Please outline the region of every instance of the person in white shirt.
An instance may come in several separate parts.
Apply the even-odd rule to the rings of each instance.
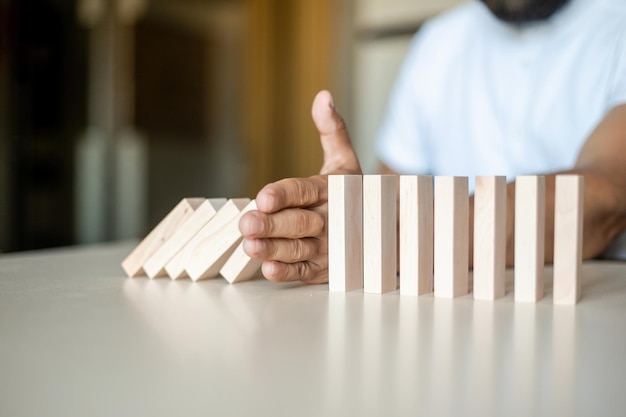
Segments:
[[[515,176],[523,174],[546,174],[546,262],[552,260],[553,199],[555,173],[576,173],[585,177],[583,258],[592,258],[601,255],[626,227],[626,3],[622,0],[485,0],[470,2],[437,17],[426,23],[415,37],[397,80],[377,144],[382,173],[474,176],[479,175],[505,175],[509,178],[507,240],[513,242],[513,232]],[[320,175],[307,178],[291,178],[267,185],[257,195],[258,210],[245,215],[240,224],[246,253],[263,261],[263,274],[272,281],[300,280],[315,283],[327,281],[326,175],[337,173],[362,173],[341,115],[335,111],[329,92],[320,92],[313,103],[313,118],[320,133],[325,159]],[[511,243],[507,247],[507,265],[513,265],[513,249]]]

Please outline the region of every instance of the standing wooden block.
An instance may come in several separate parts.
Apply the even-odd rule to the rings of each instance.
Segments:
[[[544,280],[543,275],[544,269],[545,225],[545,176],[520,176],[516,178],[515,193],[515,270],[514,297],[516,302],[536,302],[542,298],[544,293]]]
[[[400,291],[401,295],[420,295],[433,292],[433,241],[434,237],[433,196],[433,178],[429,176],[404,176],[400,177],[400,188],[399,211],[400,215],[399,226]]]
[[[557,175],[555,187],[555,225],[554,248],[554,268],[553,295],[555,304],[576,304],[580,296],[580,270],[582,261],[583,211],[584,177],[576,175]]]
[[[328,252],[329,292],[344,292],[363,288],[363,177],[359,175],[328,175]]]
[[[194,212],[206,199],[204,198],[185,198],[178,203],[166,216],[138,245],[126,258],[122,263],[122,267],[129,277],[135,277],[140,275],[144,272],[143,265],[154,253],[160,249],[163,245],[175,232]]]
[[[467,294],[469,281],[468,267],[469,251],[469,211],[468,178],[464,177],[436,176],[435,181],[435,190],[434,213],[435,222],[434,231],[434,297],[451,298]]]
[[[506,209],[506,176],[478,176],[476,180],[474,199],[474,235],[473,286],[474,298],[480,300],[493,300],[504,296],[505,292],[506,229],[507,214]]]
[[[241,199],[230,199],[196,234],[168,263],[165,268],[171,279],[178,279],[187,276],[187,272],[185,270],[186,266],[192,262],[194,256],[206,256],[202,254],[198,254],[199,249],[208,241],[212,240],[215,234],[233,220],[250,201],[248,198]]]
[[[249,280],[255,276],[259,270],[262,264],[262,260],[253,259],[245,253],[243,246],[243,241],[241,241],[230,257],[220,270],[220,275],[226,279],[230,284]],[[252,201],[246,211],[257,209],[255,201]]]
[[[363,180],[363,248],[364,270],[364,293],[383,293],[395,290],[397,286],[397,177],[393,175],[364,175]]]
[[[247,199],[238,199],[235,205],[244,204],[245,200],[248,200],[248,204],[244,207],[237,206],[237,210],[241,210],[235,216],[212,234],[204,236],[197,243],[193,248],[188,262],[185,266],[185,270],[188,276],[194,281],[217,277],[221,269],[234,251],[238,244],[242,241],[243,237],[239,229],[239,222],[243,214],[249,211],[257,209],[255,201],[250,201]]]
[[[163,245],[160,249],[153,254],[146,262],[143,267],[148,276],[152,278],[168,275],[164,268],[167,264],[199,231],[217,212],[226,203],[226,199],[220,198],[218,199],[209,199],[202,203],[197,209],[176,231]]]

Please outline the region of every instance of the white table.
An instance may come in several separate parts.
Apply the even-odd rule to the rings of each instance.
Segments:
[[[119,264],[133,245],[119,244],[0,256],[0,416],[411,416],[508,415],[531,416],[614,416],[626,414],[626,263],[590,262],[583,266],[583,298],[576,307],[552,306],[550,291],[538,305],[514,303],[511,290],[512,271],[508,271],[509,289],[506,297],[494,303],[473,301],[470,295],[453,300],[399,296],[398,291],[380,296],[360,293],[329,294],[326,286],[276,285],[261,279],[231,286],[221,279],[199,282],[125,278]]]

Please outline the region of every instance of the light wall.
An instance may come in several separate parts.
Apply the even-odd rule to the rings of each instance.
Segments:
[[[351,111],[352,139],[360,159],[363,170],[368,173],[377,173],[378,164],[375,152],[375,140],[383,118],[391,89],[410,42],[414,34],[425,20],[464,1],[458,0],[355,0],[355,10],[353,55],[354,60],[351,90],[353,107]]]

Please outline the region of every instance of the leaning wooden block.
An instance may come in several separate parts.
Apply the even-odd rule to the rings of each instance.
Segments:
[[[226,279],[230,284],[245,281],[252,279],[258,272],[262,264],[262,261],[249,257],[244,250],[242,240],[220,271],[220,275]],[[256,205],[253,200],[249,209],[256,210]]]
[[[187,276],[186,266],[194,261],[195,256],[203,257],[207,255],[201,252],[201,248],[206,247],[206,242],[214,239],[215,234],[231,222],[250,201],[248,198],[241,199],[230,199],[196,234],[168,263],[165,268],[171,279],[178,279]]]
[[[122,267],[129,277],[135,277],[140,275],[144,272],[143,266],[148,259],[165,244],[165,243],[176,231],[194,212],[206,199],[204,198],[185,198],[178,203],[166,216],[138,245],[127,257],[122,263]]]
[[[185,270],[190,278],[195,281],[204,279],[217,277],[221,268],[229,258],[243,237],[239,229],[239,222],[242,216],[247,212],[256,209],[256,202],[247,200],[249,203],[244,207],[237,207],[240,212],[233,218],[213,233],[205,236],[196,242],[197,244],[192,248],[190,257],[188,262],[185,266]],[[243,205],[244,201],[242,200],[238,203]]]
[[[401,295],[420,295],[433,292],[433,241],[434,237],[433,194],[433,178],[429,176],[404,176],[400,177],[399,214],[400,212],[399,231],[400,291]]]
[[[584,177],[576,175],[557,175],[555,187],[555,225],[554,248],[554,268],[553,295],[555,304],[576,304],[580,297],[580,270],[582,261],[583,211]]]
[[[492,300],[505,296],[505,290],[506,229],[506,176],[478,176],[476,180],[474,199],[474,228],[473,287],[474,298],[480,300]]]
[[[362,217],[363,213],[362,180],[362,175],[329,175],[328,180],[328,253],[329,291],[336,292],[344,292],[363,288],[363,224]]]
[[[515,260],[514,297],[516,302],[536,302],[544,296],[544,281],[543,274],[544,270],[545,224],[545,176],[520,176],[516,178],[515,193]]]
[[[249,280],[256,276],[260,269],[262,264],[262,260],[253,259],[246,254],[243,247],[243,242],[240,242],[236,249],[220,270],[219,274],[232,284]]]
[[[467,294],[469,285],[468,263],[469,253],[469,210],[468,177],[461,177],[437,176],[435,178],[434,217],[435,221],[434,232],[434,297],[451,298]]]
[[[397,286],[397,177],[392,175],[364,175],[363,180],[363,246],[364,272],[364,293],[382,293],[395,290]]]
[[[209,199],[203,202],[195,211],[158,250],[147,260],[143,267],[148,276],[152,278],[168,275],[164,268],[167,264],[199,231],[217,212],[228,200],[220,198],[218,199]]]

